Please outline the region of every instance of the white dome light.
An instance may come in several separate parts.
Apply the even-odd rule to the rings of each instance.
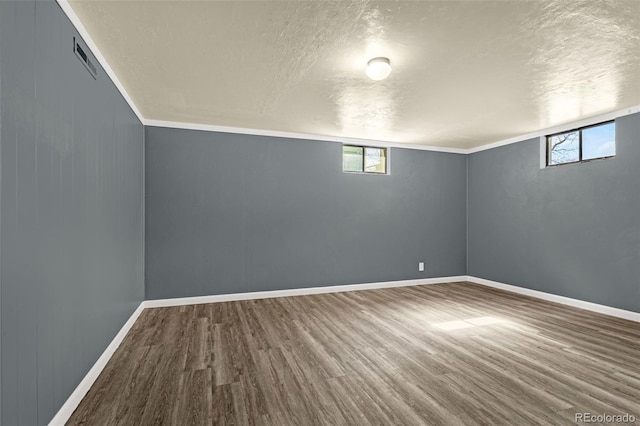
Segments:
[[[390,74],[392,70],[389,59],[385,57],[377,57],[368,61],[366,71],[367,76],[371,79],[377,81],[386,79]]]

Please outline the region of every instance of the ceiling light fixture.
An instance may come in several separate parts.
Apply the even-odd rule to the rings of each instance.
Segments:
[[[377,57],[368,61],[366,71],[367,76],[371,79],[377,81],[386,79],[390,74],[392,70],[389,59],[385,57]]]

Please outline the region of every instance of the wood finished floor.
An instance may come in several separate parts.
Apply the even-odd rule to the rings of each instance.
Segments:
[[[468,283],[447,284],[163,308],[145,310],[67,424],[134,425],[160,424],[191,425],[343,425],[572,424],[575,412],[640,414],[640,324]]]

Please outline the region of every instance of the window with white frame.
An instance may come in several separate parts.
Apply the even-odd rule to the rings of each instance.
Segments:
[[[592,160],[612,157],[616,155],[615,126],[615,121],[611,121],[603,123],[583,127],[569,131],[550,135],[546,137],[547,158],[546,165],[551,166],[588,161]]]
[[[343,145],[343,172],[352,173],[383,174],[387,174],[387,148],[350,145]]]

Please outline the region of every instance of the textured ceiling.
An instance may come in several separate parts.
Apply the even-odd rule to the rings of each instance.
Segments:
[[[386,2],[362,1],[107,1],[71,0],[70,4],[146,119],[184,122],[463,148],[470,148],[592,116],[640,104],[640,1],[414,1]],[[368,58],[387,55],[394,69],[390,77],[380,83],[369,80],[363,71]]]

